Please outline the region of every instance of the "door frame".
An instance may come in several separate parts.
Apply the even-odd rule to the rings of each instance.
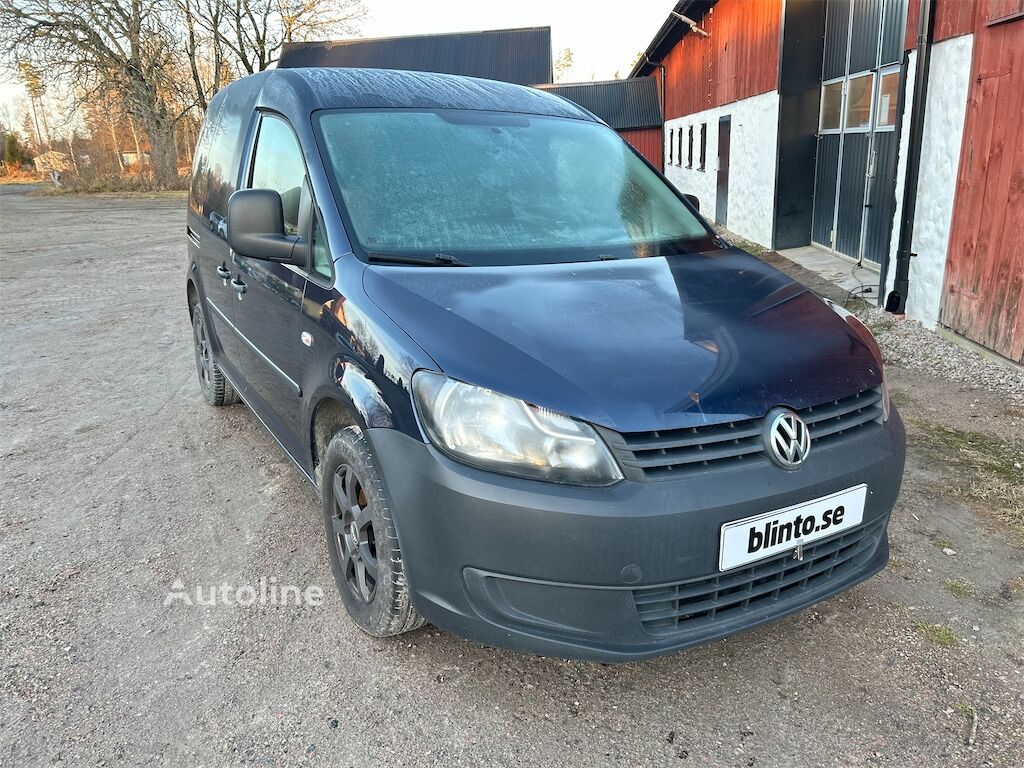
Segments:
[[[882,71],[900,70],[900,65],[887,65],[883,67],[851,73],[821,82],[821,92],[828,86],[842,83],[839,128],[821,128],[824,115],[825,100],[820,98],[818,137],[825,135],[839,135],[838,155],[836,167],[835,192],[832,208],[831,244],[823,244],[811,239],[811,245],[856,263],[878,270],[879,265],[864,259],[864,236],[867,226],[868,209],[866,203],[871,190],[873,175],[870,171],[873,165],[874,148],[874,135],[878,129],[876,125],[878,100]],[[834,244],[838,223],[841,199],[840,188],[842,178],[845,137],[849,134],[869,134],[868,164],[861,204],[860,236],[858,242],[858,254],[854,256],[836,250]],[[868,121],[866,126],[847,127],[849,108],[850,82],[872,76]],[[894,125],[883,130],[895,130]]]

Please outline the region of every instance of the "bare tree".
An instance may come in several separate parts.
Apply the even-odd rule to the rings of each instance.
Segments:
[[[226,17],[225,4],[228,0],[177,0],[177,6],[185,32],[185,53],[198,108],[205,114],[210,99],[215,95],[229,78],[222,32]]]
[[[0,0],[0,63],[13,68],[22,60],[34,64],[39,95],[47,83],[71,84],[81,105],[100,102],[115,94],[123,109],[120,115],[134,131],[136,122],[140,130],[134,140],[141,155],[141,134],[148,138],[154,179],[165,185],[177,181],[177,133],[186,151],[194,144],[194,129],[213,95],[234,77],[261,71],[275,63],[285,42],[354,34],[367,12],[362,0]],[[109,126],[119,164],[121,142],[113,131],[114,116],[109,116]],[[41,96],[32,96],[34,108],[41,102]],[[41,144],[44,131],[35,129]]]
[[[130,113],[138,117],[150,139],[154,176],[158,183],[171,183],[178,177],[173,127],[183,112],[175,97],[180,87],[176,81],[175,53],[166,4],[163,0],[0,0],[0,59],[12,65],[14,57],[30,59],[48,72],[78,84],[86,95],[116,89],[123,94]]]
[[[277,61],[284,43],[299,40],[320,39],[357,34],[360,22],[367,16],[363,0],[174,0],[184,41],[184,52],[196,106],[204,113],[210,99],[228,82],[236,77],[263,71]]]
[[[216,31],[237,62],[242,74],[251,74],[266,69],[279,58],[283,43],[295,41],[357,34],[360,22],[366,17],[366,9],[361,0],[224,0],[227,6],[226,18]]]

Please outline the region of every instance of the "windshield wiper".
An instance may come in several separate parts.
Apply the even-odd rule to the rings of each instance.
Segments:
[[[437,253],[432,256],[407,256],[368,251],[367,256],[370,262],[430,266],[465,266],[465,264],[449,254]]]

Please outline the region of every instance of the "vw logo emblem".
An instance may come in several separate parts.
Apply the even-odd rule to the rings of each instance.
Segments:
[[[796,469],[808,456],[810,449],[810,435],[808,427],[798,415],[790,410],[781,407],[771,410],[765,420],[766,427],[764,436],[768,453],[776,464],[785,469]]]

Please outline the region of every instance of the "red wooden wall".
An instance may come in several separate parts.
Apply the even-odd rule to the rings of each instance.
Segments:
[[[934,40],[938,42],[973,32],[979,22],[1005,18],[1018,14],[1024,14],[1024,0],[937,0],[935,9]],[[920,13],[920,0],[910,0],[908,11],[905,44],[907,50],[913,49],[916,45]]]
[[[618,131],[619,135],[633,147],[659,170],[663,169],[662,155],[663,147],[662,139],[663,133],[660,127],[640,129],[624,129]]]
[[[984,1],[976,4],[974,22],[975,33],[971,79],[952,221],[940,322],[955,331],[1018,362],[1024,362],[1024,247],[1024,100],[1024,3],[1019,0]],[[940,0],[939,7],[959,4],[952,0]],[[1018,13],[1016,20],[998,21]]]
[[[778,82],[779,52],[783,0],[720,0],[698,23],[711,34],[708,39],[690,31],[679,41],[662,61],[666,69],[666,102],[664,110],[666,120],[683,116],[777,89]],[[653,71],[660,80],[660,69]]]
[[[978,0],[937,0],[935,9],[934,30],[934,40],[937,42],[970,33],[974,30],[975,16],[977,12]],[[906,51],[916,47],[919,29],[920,7],[920,0],[910,0],[908,8],[905,43]],[[990,0],[981,0],[986,3]]]

